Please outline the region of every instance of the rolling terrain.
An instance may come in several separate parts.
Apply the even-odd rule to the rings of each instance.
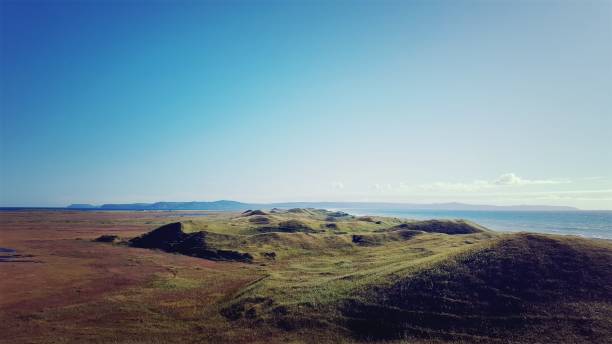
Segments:
[[[0,327],[12,343],[90,342],[137,343],[187,342],[200,343],[261,343],[279,342],[312,343],[514,343],[537,342],[562,343],[607,343],[612,333],[612,249],[611,241],[526,233],[509,234],[493,232],[477,224],[462,220],[418,221],[387,217],[365,216],[315,209],[296,208],[223,212],[2,212],[0,246],[29,256],[28,262],[0,262],[2,297],[0,301]]]

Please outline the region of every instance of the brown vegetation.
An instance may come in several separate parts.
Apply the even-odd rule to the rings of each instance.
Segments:
[[[499,234],[465,221],[409,221],[377,216],[368,221],[343,213],[312,209],[294,209],[247,216],[239,213],[181,212],[0,212],[0,221],[0,256],[0,331],[12,343],[185,343],[278,343],[285,342],[308,343],[516,343],[539,342],[604,343],[612,332],[612,245],[609,241],[533,234]],[[250,220],[264,217],[270,222],[264,225]]]

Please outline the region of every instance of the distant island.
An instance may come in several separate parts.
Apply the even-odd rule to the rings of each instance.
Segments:
[[[453,203],[433,203],[429,204],[407,203],[369,202],[295,202],[273,203],[246,203],[228,200],[218,200],[220,201],[202,202],[198,201],[186,202],[167,202],[112,204],[104,204],[99,206],[88,204],[71,204],[66,208],[71,209],[127,210],[201,210],[224,211],[241,211],[260,208],[266,209],[277,208],[283,209],[298,208],[346,209],[383,209],[406,210],[485,211],[578,211],[578,208],[566,206],[524,205],[503,206],[470,204],[451,202]]]

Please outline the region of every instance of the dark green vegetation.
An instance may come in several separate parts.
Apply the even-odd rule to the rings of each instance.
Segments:
[[[179,222],[165,225],[149,233],[133,239],[129,242],[131,246],[143,248],[154,248],[163,250],[169,252],[174,252],[196,257],[217,260],[230,260],[248,262],[252,261],[253,257],[247,253],[241,253],[236,251],[220,249],[215,246],[226,244],[229,245],[236,244],[237,238],[232,236],[203,231],[198,231],[191,233],[187,233],[183,230],[189,230],[189,226],[186,226]]]
[[[443,338],[463,338],[470,341],[493,341],[540,342],[544,337],[549,342],[582,342],[601,343],[610,339],[612,308],[612,255],[609,245],[597,245],[581,239],[559,238],[528,234],[518,234],[496,240],[475,250],[464,252],[440,261],[429,267],[390,279],[386,284],[372,285],[353,297],[343,301],[342,313],[346,318],[346,325],[358,335],[365,338],[395,338],[407,335],[432,336]]]
[[[413,221],[373,216],[357,217],[341,212],[298,208],[287,210],[273,209],[269,211],[249,210],[242,213],[227,213],[168,224],[125,242],[134,247],[150,248],[220,261],[246,262],[246,268],[260,276],[247,285],[226,296],[215,306],[220,314],[234,326],[242,328],[265,328],[284,332],[302,342],[401,341],[411,342],[495,342],[604,343],[612,336],[612,246],[609,241],[534,234],[499,234],[467,221]],[[195,283],[185,279],[181,283],[188,285]]]

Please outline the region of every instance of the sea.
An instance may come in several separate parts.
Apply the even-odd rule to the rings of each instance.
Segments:
[[[478,211],[472,210],[468,211],[450,210],[408,210],[352,208],[350,209],[338,209],[349,213],[359,215],[378,215],[420,220],[433,219],[464,219],[475,222],[493,230],[509,232],[535,232],[555,234],[574,235],[586,237],[608,239],[612,240],[612,211]]]

